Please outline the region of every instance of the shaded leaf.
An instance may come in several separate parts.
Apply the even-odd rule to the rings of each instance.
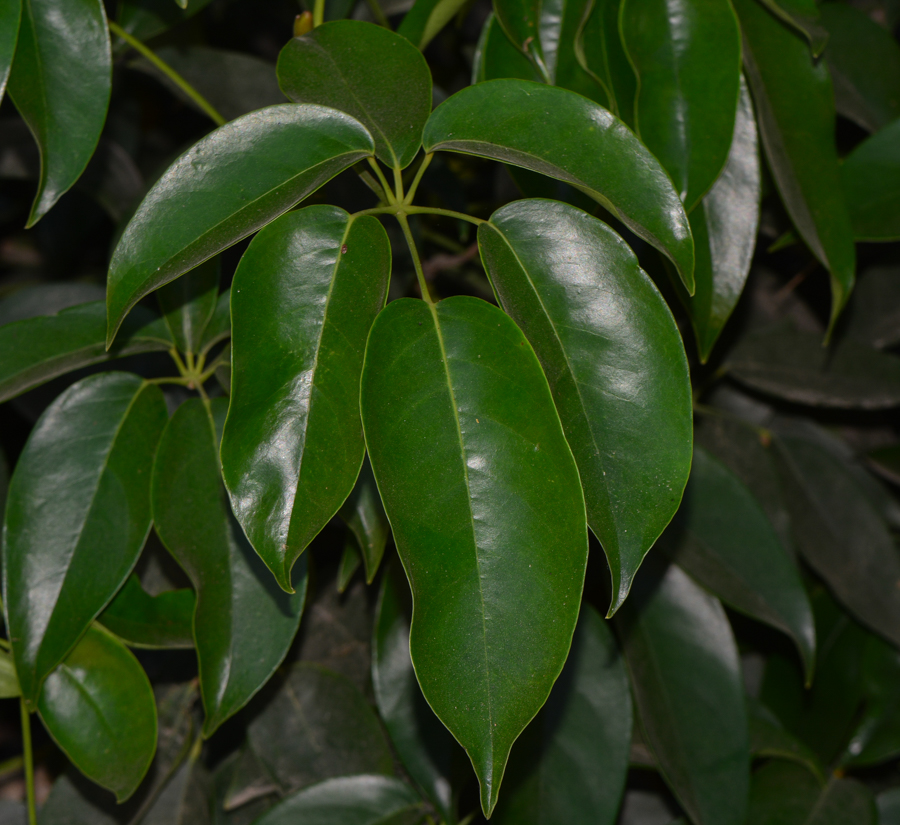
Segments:
[[[93,154],[104,125],[111,89],[111,52],[105,12],[102,0],[73,0],[61,4],[55,0],[23,0],[21,22],[8,87],[9,94],[33,134],[41,152],[41,174],[38,189],[27,224],[33,226],[78,179]]]
[[[200,760],[200,739],[194,745],[190,754],[181,764],[170,778],[153,804],[139,820],[142,825],[211,825],[211,804],[212,778]]]
[[[118,22],[127,32],[142,41],[150,39],[194,15],[208,5],[212,0],[188,0],[178,7],[170,0],[120,0],[119,7]]]
[[[480,36],[473,63],[472,83],[476,83],[499,78],[516,78],[540,82],[541,78],[537,69],[530,59],[510,41],[492,12],[486,20]]]
[[[201,348],[204,352],[231,335],[231,326],[230,303],[231,288],[229,285],[218,297],[216,306],[204,332]]]
[[[175,278],[268,223],[356,161],[372,153],[373,141],[362,125],[349,116],[323,107],[286,104],[263,109],[226,124],[198,142],[171,165],[148,193],[121,236],[110,263],[107,298],[109,315],[108,342],[112,341],[125,315],[141,297]],[[170,221],[173,213],[180,215],[177,224]]]
[[[106,290],[98,284],[78,282],[64,282],[44,282],[17,290],[0,302],[0,326],[39,316],[57,314],[61,311],[81,304],[103,300]]]
[[[123,825],[122,818],[108,793],[97,786],[86,781],[71,768],[58,777],[40,810],[38,819],[39,825]]]
[[[829,39],[829,32],[820,19],[820,11],[814,0],[759,0],[773,15],[807,41],[813,58],[819,58],[825,49]]]
[[[900,788],[894,788],[878,794],[876,801],[879,825],[897,825],[900,821]]]
[[[367,584],[372,582],[380,564],[390,532],[390,527],[367,456],[364,461],[354,488],[340,509],[339,514],[354,536],[362,553],[362,558],[365,563],[366,577]]]
[[[398,28],[397,33],[407,38],[418,48],[423,51],[434,38],[461,9],[465,4],[465,0],[416,0],[409,12],[405,15]]]
[[[185,353],[195,354],[199,352],[206,328],[214,313],[217,305],[220,268],[218,259],[214,258],[205,262],[176,281],[166,285],[157,292],[157,297],[164,320],[178,349]]]
[[[5,0],[0,7],[0,100],[2,100],[6,87],[15,52],[22,12],[22,0]]]
[[[428,120],[423,141],[426,152],[446,150],[482,156],[520,166],[566,182],[586,193],[623,221],[634,232],[672,260],[688,290],[693,293],[694,251],[687,216],[665,171],[624,124],[600,106],[566,90],[513,79],[501,79],[465,88],[440,105]],[[575,134],[591,136],[576,143],[559,144],[559,134]]]
[[[900,239],[900,117],[856,147],[845,160],[841,168],[843,186],[856,240],[875,241],[891,241]]]
[[[91,376],[71,386],[48,407],[32,431],[12,477],[4,525],[3,558],[3,600],[19,678],[26,703],[34,704],[45,676],[70,652],[84,631],[125,582],[139,555],[150,528],[149,476],[155,448],[168,416],[160,388],[128,373],[105,373]]]
[[[892,446],[877,449],[871,452],[867,456],[868,460],[878,472],[896,484],[900,484],[900,445],[890,445]]]
[[[570,206],[552,201],[526,200],[503,207],[479,228],[479,242],[485,266],[501,304],[533,344],[548,379],[563,427],[580,471],[590,526],[604,547],[612,577],[611,615],[624,602],[641,561],[677,510],[690,468],[691,431],[690,386],[682,341],[669,309],[625,242],[605,224]]]
[[[173,590],[152,596],[144,589],[136,575],[132,574],[117,595],[97,619],[102,625],[131,647],[146,648],[193,648],[193,632],[192,625],[195,602],[194,592],[189,589]]]
[[[14,662],[12,655],[4,650],[0,651],[0,698],[12,698],[19,697],[21,694],[16,674]]]
[[[362,563],[362,557],[356,540],[351,533],[347,536],[338,569],[337,588],[340,594],[344,593],[349,585],[355,573]]]
[[[900,343],[900,268],[887,266],[888,267],[873,267],[863,273],[856,286],[851,300],[845,312],[846,322],[843,333],[876,348],[883,349],[893,347]]]
[[[762,702],[747,696],[750,743],[751,752],[755,757],[784,759],[795,761],[809,769],[819,780],[824,782],[825,770],[819,759],[813,751],[790,733],[784,729],[777,717]]]
[[[369,337],[362,381],[361,406],[368,450],[399,552],[411,584],[415,608],[410,640],[411,656],[423,693],[436,714],[466,749],[480,779],[482,810],[491,814],[511,745],[545,700],[566,658],[577,617],[587,555],[585,514],[578,474],[537,357],[513,321],[498,308],[474,298],[459,295],[434,306],[410,298],[391,302],[378,318]]]
[[[608,108],[633,129],[635,122],[634,107],[637,90],[637,78],[622,44],[618,24],[621,0],[595,0],[592,8],[584,22],[582,30],[576,39],[576,56],[584,69],[597,80],[606,92]]]

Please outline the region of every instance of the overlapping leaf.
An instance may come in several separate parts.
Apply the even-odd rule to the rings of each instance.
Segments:
[[[464,0],[416,0],[399,25],[397,33],[407,38],[418,48],[423,51],[434,38],[465,4]]]
[[[3,97],[14,57],[22,12],[22,0],[5,0],[0,6],[0,101]]]
[[[486,20],[480,36],[473,63],[472,83],[476,83],[499,78],[517,78],[539,82],[543,79],[532,61],[520,50],[516,48],[506,35],[492,12]]]
[[[846,159],[841,168],[843,187],[852,222],[854,235],[857,240],[876,241],[891,241],[900,239],[900,117],[855,148]]]
[[[691,410],[689,378],[682,342],[668,307],[625,242],[601,222],[572,207],[554,201],[526,200],[501,208],[478,230],[482,257],[500,302],[533,345],[548,379],[563,427],[579,468],[590,526],[604,547],[612,577],[613,595],[610,614],[623,603],[642,559],[677,510],[691,466]]]
[[[119,5],[119,25],[139,40],[147,40],[165,31],[197,13],[209,4],[212,0],[188,0],[177,5],[170,0],[122,0]]]
[[[365,567],[367,583],[371,583],[381,562],[390,532],[390,528],[368,459],[365,459],[353,490],[339,510],[339,514],[355,538],[361,552]]]
[[[820,760],[812,750],[783,727],[775,714],[757,699],[747,696],[750,742],[751,751],[754,757],[783,759],[797,762],[805,766],[818,778],[824,782],[826,772]]]
[[[161,390],[128,373],[105,373],[86,378],[69,388],[44,412],[30,436],[12,477],[4,525],[3,560],[4,605],[19,677],[26,703],[34,704],[45,676],[68,654],[87,627],[121,587],[136,562],[151,525],[149,477],[158,440],[168,417]]]
[[[224,478],[235,513],[249,539],[282,588],[291,593],[290,570],[301,553],[338,510],[354,487],[365,452],[359,413],[359,383],[367,335],[386,298],[391,258],[389,241],[381,224],[372,215],[355,219],[337,207],[313,206],[284,216],[258,234],[241,260],[232,288],[232,359],[231,398],[221,451]]]
[[[807,41],[812,57],[818,59],[822,54],[829,40],[829,32],[822,22],[820,12],[815,0],[760,0],[761,4],[770,11],[772,15]]]
[[[99,617],[99,622],[129,646],[143,648],[188,648],[193,646],[192,623],[196,596],[190,588],[168,591],[152,596],[144,589],[136,575],[132,574],[116,596]]]
[[[543,704],[566,658],[577,618],[587,555],[585,513],[578,473],[537,358],[515,323],[499,309],[477,299],[459,296],[433,306],[406,298],[390,303],[376,321],[369,338],[362,382],[361,404],[368,451],[400,554],[411,584],[415,608],[410,637],[410,653],[426,700],[468,753],[479,777],[483,811],[491,814],[512,743]]]
[[[144,296],[270,222],[350,165],[375,151],[371,137],[363,125],[348,115],[321,106],[284,104],[256,111],[221,127],[193,146],[171,166],[149,192],[121,236],[109,267],[107,298],[109,317],[107,343],[111,343],[126,313]]]
[[[622,44],[618,23],[621,4],[620,0],[596,0],[591,9],[576,40],[576,56],[586,71],[600,83],[607,95],[607,107],[633,129],[635,123],[634,108],[637,86],[636,76]]]
[[[157,294],[164,320],[178,349],[183,352],[194,354],[199,352],[206,328],[216,309],[218,296],[219,276],[219,263],[217,259],[210,259],[182,277],[160,289]]]

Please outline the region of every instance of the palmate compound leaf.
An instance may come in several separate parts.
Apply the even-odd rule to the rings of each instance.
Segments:
[[[482,809],[491,814],[512,744],[544,703],[566,660],[578,614],[587,558],[586,518],[579,476],[537,357],[515,323],[499,309],[477,299],[459,296],[433,306],[407,298],[390,303],[377,318],[369,338],[362,381],[361,406],[369,456],[413,595],[410,653],[422,691],[435,713],[465,748],[480,780]]]
[[[26,702],[33,706],[45,677],[68,654],[87,627],[121,587],[136,562],[149,531],[151,520],[149,478],[154,452],[168,416],[160,388],[128,373],[101,373],[74,384],[54,401],[37,422],[18,462],[11,481],[4,525],[3,556],[3,600],[19,678]]]
[[[367,335],[386,298],[391,262],[390,244],[384,229],[374,216],[354,218],[338,207],[317,205],[287,214],[260,232],[245,252],[232,284],[232,387],[221,451],[223,474],[236,516],[253,546],[282,588],[291,593],[291,568],[312,540],[336,513],[354,487],[365,453],[359,410],[359,384]]]
[[[206,714],[203,731],[206,737],[248,702],[269,679],[283,659],[297,631],[305,599],[307,580],[305,562],[294,573],[295,594],[289,595],[280,590],[250,546],[231,512],[219,470],[218,447],[226,400],[214,398],[208,409],[200,399],[190,399],[180,406],[162,435],[153,470],[152,498],[155,527],[160,538],[191,579],[197,593],[193,629],[199,663],[201,694]]]
[[[144,296],[269,223],[350,165],[374,152],[374,142],[364,126],[348,115],[319,105],[281,104],[250,113],[210,133],[175,161],[148,193],[121,236],[110,263],[107,291],[108,322],[107,345],[111,344],[127,312]]]
[[[694,293],[694,252],[689,223],[680,200],[666,172],[623,122],[595,103],[568,90],[516,79],[499,79],[467,87],[441,104],[432,114],[425,128],[423,143],[426,152],[445,150],[486,157],[529,169],[573,185],[612,212],[633,231],[672,260],[688,292]],[[560,135],[575,136],[561,141]]]
[[[681,337],[668,307],[626,243],[608,226],[574,207],[548,200],[522,200],[501,208],[478,231],[482,258],[501,305],[523,330],[541,362],[581,476],[590,527],[602,543],[612,576],[611,614],[624,602],[641,561],[676,512],[690,471],[692,439],[690,381]]]

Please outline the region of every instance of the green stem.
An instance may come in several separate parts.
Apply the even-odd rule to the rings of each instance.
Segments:
[[[366,170],[357,170],[357,173],[362,181],[376,196],[382,204],[387,203],[387,198],[383,189],[377,180]]]
[[[391,29],[390,24],[388,19],[377,0],[367,0],[368,5],[377,23],[386,28]]]
[[[454,218],[478,225],[488,222],[467,214],[445,209],[397,204],[393,204],[385,206],[372,208],[353,213],[355,218],[366,215],[391,214],[395,215],[430,214]]]
[[[170,66],[158,57],[155,53],[113,21],[107,21],[110,32],[120,37],[149,61],[189,97],[218,126],[223,126],[227,121],[201,94]]]
[[[29,710],[26,705],[24,698],[20,698],[20,710],[23,744],[23,756],[25,771],[28,818],[29,825],[37,825],[34,779],[34,771]]]
[[[169,351],[169,354],[175,363],[182,378],[186,378],[190,373],[190,372],[184,362],[181,358],[176,347],[172,347]]]
[[[324,11],[325,5],[324,0],[315,0],[313,12],[313,28],[317,27],[323,24],[324,20]]]
[[[423,300],[430,306],[434,307],[434,302],[431,297],[419,256],[406,215],[402,210],[396,213],[397,219],[401,227],[409,248]]]
[[[370,157],[366,159],[374,171],[384,191],[388,204],[392,205],[396,204],[396,199],[389,184],[376,160]]]
[[[407,200],[404,194],[404,189],[402,177],[402,172],[399,168],[395,167],[393,169],[395,199],[398,204],[406,205]]]
[[[411,204],[420,182],[433,157],[433,153],[428,153],[424,158],[418,169],[405,198],[405,204]]]

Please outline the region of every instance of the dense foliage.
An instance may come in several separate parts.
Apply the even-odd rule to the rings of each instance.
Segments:
[[[1,695],[6,721],[23,725],[0,775],[25,770],[24,801],[0,802],[0,824],[189,823],[347,825],[490,822],[511,825],[900,824],[900,430],[900,51],[896,0],[524,0],[317,1],[309,10],[287,0],[0,0],[0,221],[0,439],[11,469],[3,472]]]

